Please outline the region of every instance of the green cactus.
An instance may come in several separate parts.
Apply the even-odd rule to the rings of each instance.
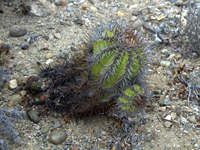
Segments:
[[[121,108],[123,110],[127,110],[131,113],[132,113],[139,110],[140,109],[141,109],[142,104],[143,106],[142,100],[138,101],[138,99],[142,99],[139,96],[144,94],[144,90],[141,89],[139,85],[134,84],[134,85],[130,87],[132,88],[127,88],[123,91],[123,95],[119,96],[118,99],[121,103],[120,109]]]
[[[110,99],[117,96],[117,105],[119,105],[122,111],[126,111],[132,113],[140,109],[143,105],[143,101],[138,97],[146,93],[142,90],[136,81],[142,79],[142,70],[146,67],[147,57],[145,47],[140,31],[132,29],[131,26],[126,25],[123,21],[108,21],[107,26],[102,23],[102,27],[100,30],[97,26],[97,31],[92,31],[88,38],[89,44],[90,49],[87,51],[92,51],[92,55],[88,55],[90,61],[89,63],[91,67],[91,73],[93,77],[94,81],[93,82],[95,86],[92,90],[95,94],[95,91],[101,91],[102,95],[101,99]]]
[[[126,46],[131,45],[132,39],[127,42],[131,42],[130,43],[126,43],[127,45],[123,45],[122,41],[118,43],[117,42],[119,38],[120,40],[121,36],[116,34],[116,32],[121,32],[119,31],[126,33],[121,29],[115,28],[115,29],[111,31],[105,30],[102,34],[102,39],[100,39],[93,43],[93,55],[96,59],[95,58],[96,62],[94,62],[91,70],[94,77],[97,82],[98,85],[102,86],[102,88],[106,90],[107,89],[111,92],[121,87],[122,87],[122,90],[127,84],[127,83],[137,75],[138,71],[146,61],[146,58],[142,51],[143,47],[143,46],[140,42],[139,45]],[[133,40],[137,40],[140,38],[138,37],[137,36],[137,32],[132,36],[136,39]]]

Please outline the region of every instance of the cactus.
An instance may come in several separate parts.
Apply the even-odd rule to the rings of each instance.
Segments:
[[[134,30],[123,21],[121,20],[111,21],[112,22],[107,21],[107,25],[101,23],[102,27],[101,29],[97,28],[97,30],[92,32],[88,35],[89,51],[92,49],[93,54],[88,55],[88,61],[91,68],[91,73],[94,79],[94,83],[96,86],[94,90],[98,89],[105,93],[102,97],[103,99],[111,96],[120,94],[128,85],[136,83],[136,75],[138,79],[138,72],[141,72],[145,66],[147,59],[144,50],[145,45],[142,38],[140,31]]]

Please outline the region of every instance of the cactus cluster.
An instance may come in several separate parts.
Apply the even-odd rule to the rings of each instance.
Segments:
[[[56,64],[52,67],[50,66],[45,68],[41,67],[41,76],[48,78],[48,83],[42,83],[42,85],[49,85],[42,88],[37,88],[44,91],[47,91],[50,96],[44,102],[52,108],[58,108],[69,113],[74,116],[87,116],[96,113],[109,111],[110,112],[119,111],[118,107],[125,115],[124,111],[128,114],[134,114],[145,107],[147,100],[145,96],[146,93],[143,84],[142,85],[144,72],[146,66],[147,60],[145,45],[140,31],[132,29],[126,22],[120,19],[114,20],[110,20],[108,19],[106,23],[101,22],[101,27],[96,26],[96,28],[86,35],[87,39],[86,44],[87,48],[84,51],[84,55],[76,57],[71,62],[67,61],[61,65]],[[34,89],[31,85],[30,81],[27,88],[34,90]],[[34,82],[33,86],[40,85]]]

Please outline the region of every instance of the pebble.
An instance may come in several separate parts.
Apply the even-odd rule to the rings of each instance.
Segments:
[[[135,5],[130,5],[129,9],[136,9],[138,6],[138,4],[133,4]]]
[[[119,17],[123,17],[124,15],[125,14],[121,12],[117,12],[117,16]]]
[[[87,9],[89,6],[86,4],[85,3],[82,7],[83,9]]]
[[[48,141],[53,144],[58,145],[56,144],[60,144],[66,140],[67,136],[67,135],[64,131],[60,129],[55,129],[57,130],[52,131],[49,136]]]
[[[172,122],[166,121],[165,123],[164,121],[164,126],[168,128],[170,128],[172,126]]]
[[[161,52],[163,54],[169,54],[169,51],[166,49],[162,49]]]
[[[167,120],[171,120],[171,118],[172,120],[171,115],[168,115],[164,118]]]
[[[22,50],[28,50],[29,48],[29,44],[28,46],[25,42],[25,44],[22,44],[21,47]]]
[[[19,94],[15,94],[13,95],[8,97],[8,99],[9,101],[18,102],[22,100],[22,96]]]
[[[48,132],[50,128],[49,127],[49,126],[42,128],[41,133],[44,134]]]
[[[137,17],[136,16],[132,16],[130,20],[131,22],[135,22],[137,19]]]
[[[36,113],[37,112],[32,109],[31,109],[27,111],[27,115],[29,119],[35,123],[38,123],[40,120],[38,114]]]
[[[48,59],[45,63],[47,65],[51,64],[53,61],[52,59]]]
[[[19,29],[14,29],[10,30],[9,35],[12,37],[17,37],[24,36],[27,32],[26,28],[17,28]]]
[[[172,112],[171,115],[172,120],[173,120],[177,117],[176,113]]]
[[[141,20],[138,20],[134,22],[132,26],[133,29],[138,29],[142,27],[142,25],[143,25]]]
[[[69,12],[70,12],[74,10],[74,8],[69,6],[67,8],[68,13]]]
[[[188,120],[182,116],[180,117],[181,119],[181,123],[184,124],[188,123]]]
[[[59,121],[55,122],[56,123],[52,126],[55,128],[59,128],[61,125]]]
[[[160,106],[169,106],[170,104],[170,100],[168,99],[162,99],[159,103]]]
[[[53,54],[49,53],[46,55],[46,59],[49,59],[53,57]]]
[[[164,112],[166,109],[166,107],[160,107],[159,106],[158,111]]]
[[[60,33],[54,33],[54,35],[57,39],[61,39],[61,37]]]
[[[92,6],[90,8],[93,12],[97,12],[98,10],[96,7]]]
[[[192,123],[196,123],[196,121],[195,116],[188,116],[188,120]]]
[[[170,64],[170,61],[160,61],[160,65],[166,67],[170,66],[171,62]]]
[[[21,65],[17,64],[16,63],[15,70],[15,71],[19,72],[22,68]]]
[[[15,79],[11,80],[9,82],[9,87],[10,89],[14,89],[18,87],[17,80]]]
[[[74,47],[72,46],[71,46],[71,50],[74,51],[78,50]]]

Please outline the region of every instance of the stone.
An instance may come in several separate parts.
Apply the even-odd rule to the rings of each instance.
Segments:
[[[18,87],[17,80],[15,79],[11,80],[9,82],[9,87],[10,89],[14,89]]]
[[[10,30],[9,35],[12,37],[19,37],[23,36],[27,33],[27,29],[25,28],[16,28],[18,29],[14,29]]]
[[[157,19],[159,21],[160,21],[166,18],[163,13],[162,15],[158,16]]]
[[[161,52],[163,54],[169,54],[169,51],[166,49],[162,49]]]
[[[188,120],[182,116],[180,117],[181,119],[181,123],[184,124],[188,123]]]
[[[59,128],[61,125],[59,121],[55,122],[56,123],[52,126],[55,128]]]
[[[86,4],[85,3],[82,7],[84,10],[88,8],[89,6]]]
[[[56,6],[55,4],[50,2],[46,0],[38,0],[36,1],[25,1],[24,0],[23,5],[25,9],[28,13],[29,15],[34,16],[44,17],[50,15],[50,14],[54,14],[56,11]]]
[[[137,18],[136,16],[132,16],[130,20],[130,22],[134,22],[138,19]]]
[[[179,0],[175,2],[174,5],[175,6],[185,6],[189,3],[188,2],[184,2],[181,0]]]
[[[52,59],[48,59],[45,63],[47,65],[51,64],[53,61]]]
[[[138,6],[138,4],[133,4],[135,5],[130,5],[129,9],[136,9]]]
[[[30,109],[29,111],[28,109],[27,115],[29,119],[35,123],[38,123],[40,120],[38,114],[36,113],[37,112],[32,109]]]
[[[141,20],[138,19],[138,20],[133,23],[132,27],[134,30],[142,27],[142,25],[143,25]]]
[[[28,50],[29,49],[29,45],[28,45],[25,43],[21,45],[21,49],[24,50]]]
[[[53,54],[49,53],[46,55],[46,59],[49,59],[53,57]]]
[[[111,8],[110,13],[112,14],[116,14],[117,10],[117,8],[115,7],[113,8]]]
[[[60,33],[54,33],[54,35],[57,39],[61,39],[61,37]]]
[[[117,12],[117,16],[119,17],[123,17],[124,15],[125,14],[121,12]]]
[[[160,65],[166,67],[170,66],[171,62],[170,64],[170,61],[160,61]]]
[[[164,112],[166,109],[166,107],[160,107],[159,106],[158,111]]]
[[[172,122],[166,121],[165,123],[164,121],[164,125],[166,128],[170,128],[172,126]]]
[[[90,8],[93,12],[97,12],[98,10],[96,7],[92,6]]]
[[[192,123],[196,123],[196,121],[195,116],[188,116],[188,120]]]
[[[172,112],[171,115],[172,120],[174,120],[177,116],[175,112]]]
[[[171,120],[171,115],[168,115],[164,118],[167,120]]]
[[[56,144],[60,144],[66,140],[67,136],[67,135],[64,131],[60,129],[55,129],[57,130],[52,131],[49,136],[48,141],[53,144],[58,145]]]
[[[169,106],[170,104],[170,100],[168,99],[162,99],[159,103],[160,106]]]
[[[22,96],[18,94],[14,94],[14,95],[8,97],[8,100],[15,102],[18,102],[22,100]]]
[[[50,128],[49,127],[49,126],[42,128],[41,133],[44,134],[48,132]]]
[[[69,6],[67,8],[68,13],[69,12],[70,12],[74,10],[74,8]]]
[[[60,3],[61,6],[65,6],[66,4],[67,3],[63,0],[61,0]]]

